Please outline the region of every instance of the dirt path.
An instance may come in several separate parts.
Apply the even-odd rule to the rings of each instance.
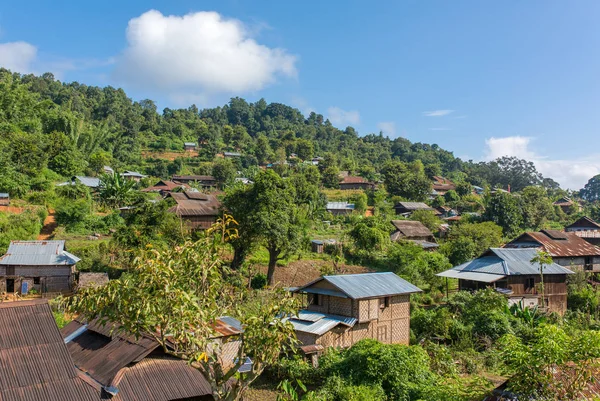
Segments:
[[[55,214],[55,210],[49,210],[49,215],[44,219],[44,224],[37,238],[39,240],[47,240],[51,238],[55,229],[56,229],[58,225],[56,221]]]

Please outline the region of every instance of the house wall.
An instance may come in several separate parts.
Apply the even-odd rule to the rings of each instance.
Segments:
[[[354,327],[338,326],[321,336],[300,332],[296,332],[298,340],[304,345],[319,344],[325,347],[348,347],[365,338],[371,338],[387,344],[408,344],[410,339],[410,295],[395,295],[390,298],[389,306],[382,309],[380,307],[380,298],[361,300],[353,300],[330,296],[324,296],[324,305],[319,309],[312,306],[307,309],[327,313],[356,317],[360,320]]]
[[[347,190],[362,189],[364,190],[369,189],[373,187],[373,184],[367,183],[341,183],[340,185],[340,189],[343,190]]]
[[[190,229],[194,230],[199,229],[199,230],[204,229],[208,229],[216,222],[217,216],[181,216],[182,219]]]
[[[553,261],[558,264],[562,266],[566,267],[572,270],[580,271],[585,270],[585,265],[586,257],[553,257]],[[596,256],[591,256],[590,260],[592,264],[592,271],[596,271],[600,272],[600,257]],[[587,269],[588,271],[591,269]]]
[[[6,292],[7,288],[6,278],[15,279],[15,292],[20,292],[22,283],[28,281],[28,289],[34,289],[40,293],[49,292],[67,292],[71,291],[73,285],[75,266],[0,266],[0,292]],[[34,284],[34,278],[40,278],[39,284]]]

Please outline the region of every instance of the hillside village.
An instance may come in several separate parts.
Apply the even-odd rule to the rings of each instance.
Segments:
[[[0,378],[0,400],[412,400],[589,399],[600,394],[596,381],[600,351],[600,202],[600,175],[579,191],[563,190],[555,181],[538,173],[531,162],[507,157],[488,162],[465,162],[439,147],[376,134],[361,136],[350,126],[341,131],[315,112],[306,117],[291,106],[234,98],[224,107],[200,110],[195,106],[158,113],[152,100],[133,102],[122,90],[59,82],[51,75],[22,75],[1,69],[0,74]]]

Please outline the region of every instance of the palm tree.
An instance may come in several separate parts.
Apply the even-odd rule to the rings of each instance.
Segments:
[[[111,207],[119,207],[125,204],[130,199],[136,184],[134,181],[125,178],[117,172],[113,174],[103,174],[101,177],[101,181],[99,194],[101,202]]]

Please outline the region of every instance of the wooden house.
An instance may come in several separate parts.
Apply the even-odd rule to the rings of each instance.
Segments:
[[[394,220],[390,223],[395,227],[395,231],[390,236],[391,241],[395,242],[404,240],[412,242],[427,250],[436,250],[439,246],[436,242],[435,238],[429,229],[419,221],[403,220]]]
[[[210,228],[216,221],[220,214],[221,202],[213,195],[190,191],[182,192],[171,192],[168,196],[175,200],[176,205],[168,209],[170,212],[174,213],[179,217],[193,230]]]
[[[582,210],[582,208],[580,204],[567,197],[563,197],[553,202],[553,205],[559,207],[564,213],[569,214],[573,212],[577,212]]]
[[[101,401],[100,393],[84,373],[77,370],[60,333],[47,300],[39,300],[0,303],[0,373],[0,401],[55,401]]]
[[[350,214],[354,211],[355,207],[355,205],[347,202],[328,202],[326,206],[326,210],[334,215],[343,215]]]
[[[213,400],[211,386],[199,370],[191,366],[187,361],[168,355],[151,336],[143,335],[137,338],[121,331],[117,325],[108,324],[104,326],[95,321],[87,323],[78,320],[74,320],[60,330],[65,344],[79,374],[87,376],[96,386],[98,394],[107,397],[98,399],[109,399],[113,401],[204,401]],[[229,317],[221,317],[215,324],[215,330],[219,335],[214,339],[222,344],[220,357],[222,366],[226,369],[233,367],[240,341],[235,338],[244,331],[239,321]],[[230,341],[222,341],[225,337]]]
[[[65,240],[53,241],[12,241],[5,255],[0,258],[0,293],[22,293],[34,289],[39,293],[54,292],[68,292],[72,290],[74,282],[75,266],[81,259],[65,251]]]
[[[127,180],[131,180],[137,182],[139,182],[142,178],[146,178],[147,176],[142,174],[138,172],[130,171],[126,171],[122,173],[121,172],[121,176],[125,178]]]
[[[458,279],[459,289],[472,291],[491,287],[508,297],[510,304],[521,302],[528,307],[541,305],[540,285],[541,280],[539,265],[530,262],[536,255],[536,249],[528,248],[491,248],[480,257],[443,272],[437,274],[437,276],[448,278]],[[567,276],[574,272],[556,263],[544,267],[543,275],[544,279],[544,304],[548,311],[563,314],[567,308]]]
[[[360,189],[364,190],[368,189],[372,189],[376,186],[374,183],[369,181],[362,177],[354,176],[347,176],[342,178],[340,182],[340,190],[347,190]]]
[[[593,220],[586,216],[579,219],[570,225],[565,227],[565,232],[573,232],[579,237],[583,239],[591,244],[596,246],[600,245],[600,225]]]
[[[208,189],[213,188],[217,186],[217,180],[213,176],[207,175],[172,175],[172,181],[179,184],[193,184],[203,188]]]
[[[184,142],[184,151],[189,152],[195,151],[197,148],[197,144],[194,142]]]
[[[0,206],[10,206],[10,197],[8,193],[0,193]]]
[[[395,211],[397,215],[408,215],[417,210],[425,210],[434,212],[436,210],[426,204],[421,202],[406,202],[398,202],[394,207]]]
[[[457,189],[455,183],[450,180],[440,176],[433,176],[432,190],[435,191],[435,195],[444,196],[448,191]]]
[[[422,291],[393,273],[372,273],[325,276],[292,291],[302,295],[307,307],[288,320],[294,327],[302,349],[307,354],[315,354],[327,347],[348,347],[365,338],[372,338],[388,344],[396,343],[408,345],[410,336],[410,294]]]
[[[70,181],[64,182],[57,184],[57,186],[75,185],[79,184],[87,187],[94,191],[99,189],[101,185],[101,181],[100,178],[96,177],[77,176],[73,176]]]
[[[554,262],[562,266],[568,267],[573,270],[585,270],[589,271],[600,272],[600,248],[591,244],[573,232],[564,232],[556,230],[543,230],[539,232],[528,232],[523,234],[504,246],[507,248],[529,248],[542,249],[551,255]]]

